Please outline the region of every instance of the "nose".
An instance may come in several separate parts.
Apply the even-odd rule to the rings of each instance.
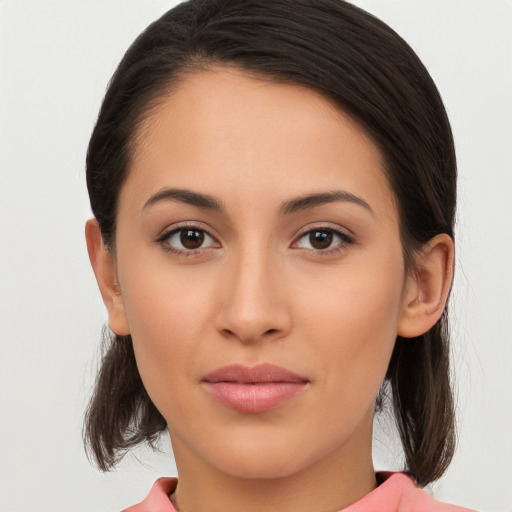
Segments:
[[[224,336],[236,339],[245,344],[253,343],[264,340],[276,340],[286,337],[290,332],[292,325],[290,305],[287,299],[286,288],[281,270],[275,260],[256,249],[252,249],[226,263],[218,298],[217,330]]]

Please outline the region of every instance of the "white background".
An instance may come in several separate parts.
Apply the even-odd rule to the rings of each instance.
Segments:
[[[92,384],[101,326],[106,316],[86,256],[82,227],[89,213],[84,174],[85,150],[107,81],[128,45],[142,29],[176,2],[161,0],[0,0],[0,512],[115,511],[141,500],[158,474],[174,474],[175,469],[170,455],[152,456],[143,450],[126,460],[115,473],[103,475],[89,465],[81,445],[82,413]],[[512,459],[512,310],[512,129],[512,0],[356,0],[357,4],[386,21],[412,45],[430,70],[444,98],[455,132],[460,174],[457,243],[457,273],[453,295],[454,366],[458,381],[459,445],[457,455],[446,477],[432,488],[437,497],[487,511],[512,511],[511,463]],[[384,437],[379,437],[376,454],[381,466],[392,464],[395,457],[386,454]]]

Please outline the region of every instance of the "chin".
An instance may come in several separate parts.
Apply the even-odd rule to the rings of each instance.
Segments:
[[[239,460],[233,460],[227,461],[220,469],[225,473],[236,478],[252,480],[260,480],[279,479],[288,477],[300,471],[301,465],[296,463],[297,461],[292,458],[287,457],[284,461],[282,457],[262,458],[261,456],[257,458],[243,458],[238,457]]]
[[[237,446],[224,447],[222,455],[216,454],[211,457],[218,469],[224,473],[236,478],[258,480],[278,479],[285,478],[298,473],[310,466],[322,455],[320,453],[315,459],[314,454],[308,454],[306,449],[303,445],[297,446],[286,445],[286,443],[252,443],[246,442],[243,447]]]

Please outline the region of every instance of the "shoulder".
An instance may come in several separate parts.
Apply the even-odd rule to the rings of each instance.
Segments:
[[[383,472],[378,474],[383,481],[376,489],[360,500],[342,511],[343,512],[361,512],[371,510],[379,510],[379,512],[423,512],[427,510],[430,512],[474,512],[469,509],[437,501],[425,491],[417,486],[411,478],[403,473],[395,473]]]
[[[176,487],[177,483],[177,478],[159,478],[154,484],[149,494],[145,500],[138,504],[123,510],[122,512],[176,512],[169,497]]]

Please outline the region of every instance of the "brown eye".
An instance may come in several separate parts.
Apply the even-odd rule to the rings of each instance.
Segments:
[[[204,231],[197,230],[193,229],[182,229],[180,236],[180,241],[183,247],[191,250],[200,248],[204,242],[205,238],[205,234]]]
[[[174,230],[161,236],[158,241],[165,249],[176,253],[193,255],[197,250],[219,247],[219,245],[207,231],[194,227],[183,227]]]
[[[340,230],[328,228],[323,228],[313,229],[303,234],[293,245],[294,247],[319,252],[337,248],[341,249],[349,244],[353,243],[353,239]]]
[[[334,237],[332,231],[324,231],[316,230],[309,233],[309,241],[312,248],[321,250],[330,247],[333,241]]]

